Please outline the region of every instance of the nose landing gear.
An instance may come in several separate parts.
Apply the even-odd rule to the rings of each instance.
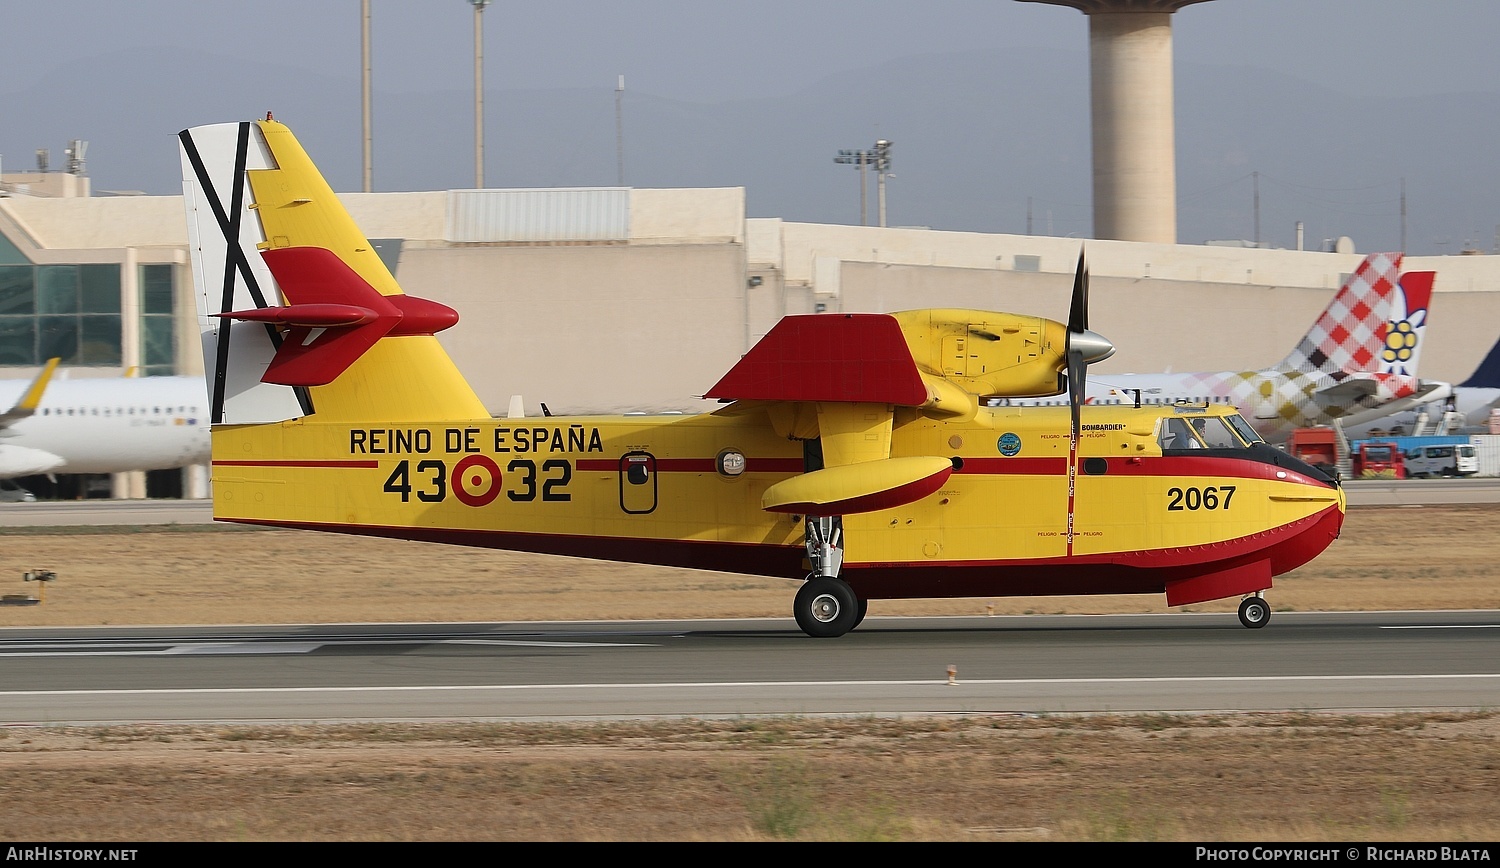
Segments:
[[[1271,611],[1269,606],[1263,597],[1256,595],[1243,599],[1239,607],[1238,616],[1243,626],[1250,628],[1262,628],[1270,621]]]

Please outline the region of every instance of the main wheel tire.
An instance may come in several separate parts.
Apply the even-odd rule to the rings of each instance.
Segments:
[[[860,602],[847,582],[832,577],[820,576],[807,580],[797,594],[794,603],[794,616],[798,625],[807,635],[817,638],[831,638],[844,635],[858,623],[861,613]]]
[[[1239,606],[1238,615],[1240,621],[1246,628],[1262,628],[1270,621],[1271,611],[1264,598],[1251,596],[1243,600]]]
[[[850,629],[852,629],[860,625],[864,620],[868,610],[868,600],[864,598],[858,598],[858,602],[857,615],[854,623]]]

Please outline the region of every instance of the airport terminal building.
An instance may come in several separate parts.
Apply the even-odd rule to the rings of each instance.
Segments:
[[[1091,277],[1091,325],[1120,349],[1090,373],[1252,369],[1274,365],[1290,351],[1366,251],[1323,252],[1206,245],[1181,245],[802,223],[746,216],[744,188],[680,189],[571,188],[341,194],[341,198],[407,292],[452,306],[462,319],[439,337],[493,415],[504,415],[517,395],[527,415],[551,413],[696,412],[713,406],[699,397],[783,315],[948,307],[1005,310],[1065,319],[1078,251],[1085,246]],[[0,185],[0,378],[30,378],[53,356],[72,378],[202,373],[193,276],[181,196],[89,196],[86,178],[51,172],[44,176],[6,175]],[[1422,359],[1422,377],[1456,382],[1467,377],[1500,335],[1500,256],[1408,257],[1403,269],[1437,271]],[[204,496],[202,469],[92,482],[76,496]]]

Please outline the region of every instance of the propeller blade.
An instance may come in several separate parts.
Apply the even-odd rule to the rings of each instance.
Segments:
[[[1084,253],[1080,250],[1072,296],[1068,327],[1069,333],[1088,331],[1088,276]]]
[[[1080,433],[1080,424],[1081,408],[1083,400],[1087,364],[1082,351],[1069,351],[1067,358],[1068,366],[1068,384],[1072,426],[1071,435],[1075,443]]]
[[[1115,348],[1109,340],[1088,329],[1089,290],[1088,285],[1088,272],[1084,253],[1081,249],[1078,262],[1066,335],[1067,368],[1070,394],[1074,408],[1076,428],[1077,408],[1081,402],[1086,378],[1087,365],[1102,361],[1113,355]]]

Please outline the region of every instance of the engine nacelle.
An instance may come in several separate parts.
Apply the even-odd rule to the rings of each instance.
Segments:
[[[1067,325],[1040,317],[961,309],[930,309],[900,312],[894,314],[917,366],[926,373],[937,375],[965,391],[978,396],[1032,397],[1060,394],[1065,388]]]

